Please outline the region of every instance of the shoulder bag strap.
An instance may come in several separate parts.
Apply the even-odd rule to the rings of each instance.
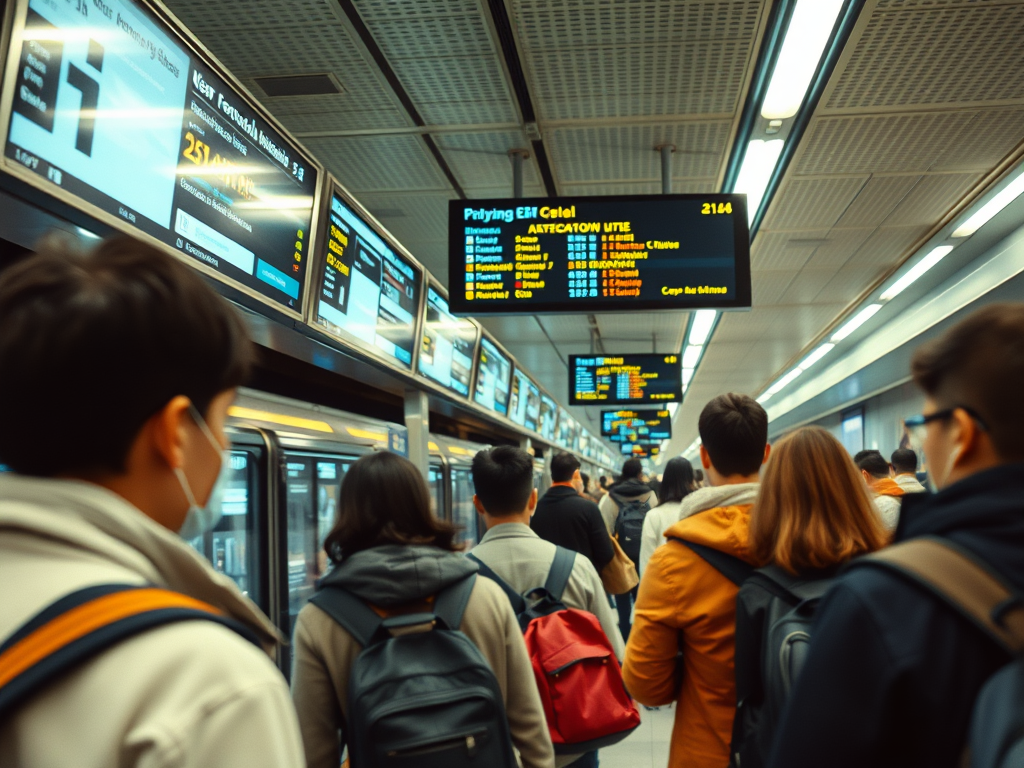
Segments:
[[[502,579],[488,566],[481,560],[473,554],[468,554],[467,558],[472,560],[479,565],[479,574],[497,583],[504,591],[512,604],[513,610],[517,615],[525,611],[526,607],[525,601],[522,596],[518,593],[506,582]]]
[[[437,595],[434,605],[434,613],[449,629],[454,631],[458,630],[461,624],[463,615],[466,608],[478,574],[474,572],[457,582],[445,588]]]
[[[338,586],[328,585],[319,589],[310,601],[324,611],[337,623],[350,633],[355,640],[364,648],[370,645],[385,620],[353,594]]]
[[[930,536],[912,539],[858,559],[851,566],[874,565],[893,570],[926,588],[964,616],[1012,655],[1024,651],[1024,603],[1019,595],[985,564],[972,553],[948,539]]]
[[[0,721],[42,687],[121,641],[156,627],[180,621],[200,619],[223,624],[259,647],[259,639],[248,627],[209,604],[180,593],[148,585],[110,584],[85,588],[60,598],[24,624],[0,646]]]
[[[559,546],[558,545],[554,559],[548,573],[544,588],[556,601],[560,601],[574,567],[576,552]]]
[[[738,586],[742,584],[755,570],[752,566],[733,556],[704,545],[697,544],[677,537],[667,537],[671,540],[678,541],[692,550],[724,576]]]

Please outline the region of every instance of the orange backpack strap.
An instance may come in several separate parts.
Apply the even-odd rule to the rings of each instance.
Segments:
[[[0,646],[0,721],[5,720],[11,711],[50,682],[123,640],[158,626],[180,621],[202,619],[223,624],[259,647],[259,640],[252,631],[211,605],[177,592],[146,585],[111,584],[89,587],[64,596],[44,609],[23,625]]]

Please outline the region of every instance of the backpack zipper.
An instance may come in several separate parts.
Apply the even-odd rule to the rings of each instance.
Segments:
[[[386,756],[390,758],[419,756],[453,749],[464,745],[468,756],[473,758],[477,751],[477,737],[486,735],[486,730],[482,730],[471,733],[455,736],[442,741],[411,747],[386,751]]]

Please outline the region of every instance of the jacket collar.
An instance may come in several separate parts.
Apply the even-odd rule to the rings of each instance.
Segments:
[[[270,645],[284,639],[275,627],[226,575],[218,573],[207,560],[186,544],[180,537],[159,525],[118,495],[98,485],[81,481],[28,477],[5,473],[0,476],[0,530],[18,530],[42,537],[74,550],[88,550],[136,574],[147,582],[183,593],[217,607],[257,632],[263,642]]]
[[[630,479],[619,484],[613,487],[610,491],[611,495],[627,498],[642,496],[651,492],[651,488],[647,485],[635,479]]]
[[[502,523],[489,528],[478,544],[482,544],[503,539],[521,538],[526,539],[539,539],[540,537],[527,525],[520,523]]]
[[[877,480],[872,487],[872,492],[877,496],[902,497],[905,493],[905,489],[893,479],[886,477]]]
[[[581,498],[575,489],[569,486],[556,485],[549,488],[542,498],[552,497],[556,498],[571,497],[577,497]]]
[[[972,529],[1004,524],[1024,529],[1024,463],[1012,463],[974,474],[934,494],[908,494],[903,497],[901,517],[905,517],[897,534],[898,539],[933,534],[942,534],[961,529]]]
[[[733,506],[752,505],[756,498],[759,487],[759,483],[742,483],[729,485],[704,487],[696,490],[687,495],[681,502],[680,518],[684,518],[713,508]]]

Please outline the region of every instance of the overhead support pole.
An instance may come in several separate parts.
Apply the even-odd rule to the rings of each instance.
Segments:
[[[508,152],[512,165],[513,181],[513,198],[523,198],[523,162],[530,157],[529,151],[522,149],[513,149]]]
[[[419,470],[425,479],[429,480],[429,401],[425,391],[410,389],[405,391],[404,402],[404,419],[407,430],[408,450],[408,458]]]
[[[672,194],[672,155],[676,149],[674,145],[670,144],[662,144],[655,147],[655,150],[660,152],[661,158],[662,194]]]

